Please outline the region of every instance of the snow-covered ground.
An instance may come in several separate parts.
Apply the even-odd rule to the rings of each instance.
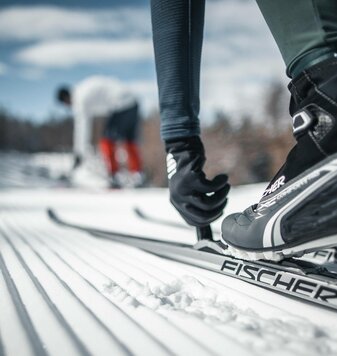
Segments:
[[[298,301],[223,275],[164,259],[124,245],[92,237],[82,232],[58,226],[49,220],[46,214],[46,207],[52,207],[65,219],[87,225],[157,238],[193,243],[196,238],[193,230],[165,226],[143,220],[134,213],[135,206],[154,217],[177,222],[182,220],[168,202],[168,192],[164,189],[152,189],[113,191],[100,188],[99,184],[94,188],[70,188],[54,179],[70,166],[69,158],[55,155],[26,156],[10,154],[0,156],[0,355],[148,355],[337,355],[336,313]],[[232,190],[226,214],[254,203],[265,185],[238,187]],[[220,221],[214,223],[214,230],[218,232]]]

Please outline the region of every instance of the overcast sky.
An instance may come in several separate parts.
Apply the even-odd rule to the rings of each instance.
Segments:
[[[61,84],[74,84],[88,76],[96,74],[116,77],[126,82],[141,99],[144,112],[157,106],[157,97],[151,33],[149,2],[144,0],[30,1],[10,1],[2,0],[0,10],[0,105],[17,114],[40,121],[46,119],[48,115],[62,113],[54,98],[56,88]],[[206,8],[206,19],[202,74],[202,116],[209,120],[214,110],[222,108],[230,113],[259,112],[256,108],[258,99],[271,81],[279,80],[286,83],[283,62],[254,0],[208,0]]]

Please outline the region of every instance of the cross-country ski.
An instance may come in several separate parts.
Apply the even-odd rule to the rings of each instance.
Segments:
[[[95,236],[130,245],[155,254],[164,257],[221,273],[253,283],[263,288],[268,288],[280,293],[282,293],[337,310],[337,263],[327,267],[303,262],[294,259],[284,261],[283,263],[253,262],[240,259],[227,255],[218,243],[207,240],[200,241],[194,245],[189,245],[140,237],[132,234],[128,235],[114,231],[102,230],[98,228],[88,227],[84,225],[77,225],[59,218],[56,212],[52,210],[48,210],[49,217],[54,221],[62,225],[88,232]]]

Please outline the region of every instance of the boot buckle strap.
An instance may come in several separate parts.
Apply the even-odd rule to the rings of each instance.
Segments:
[[[306,110],[302,110],[294,115],[293,118],[293,133],[296,139],[297,138],[302,134],[308,131],[310,127],[314,124],[314,119],[310,112]]]

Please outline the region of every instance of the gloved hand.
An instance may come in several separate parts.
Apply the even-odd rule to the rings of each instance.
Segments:
[[[73,165],[71,169],[72,171],[79,167],[82,163],[82,156],[80,154],[76,154],[75,152],[73,159]]]
[[[195,226],[202,227],[208,225],[222,215],[225,206],[227,202],[227,195],[230,187],[228,183],[228,178],[225,174],[218,175],[211,180],[206,179],[205,174],[202,169],[206,160],[203,145],[198,135],[193,137],[183,138],[167,141],[165,143],[167,155],[167,165],[170,195],[170,201],[175,207],[188,224]]]

